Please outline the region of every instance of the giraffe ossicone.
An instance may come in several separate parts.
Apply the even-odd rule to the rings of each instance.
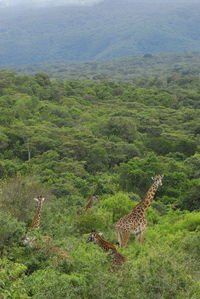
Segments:
[[[37,197],[32,199],[35,200],[37,202],[42,202],[46,199],[44,197],[40,196]]]

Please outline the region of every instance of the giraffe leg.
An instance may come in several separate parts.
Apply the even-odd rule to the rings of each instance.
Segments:
[[[141,232],[139,240],[140,243],[143,243],[144,241],[144,237],[145,231]]]
[[[120,230],[116,230],[117,234],[117,239],[120,246],[121,248],[122,244],[122,235]]]
[[[140,240],[141,234],[139,233],[135,234],[134,233],[135,241],[139,242],[138,241]]]
[[[126,247],[127,244],[130,236],[130,232],[128,231],[121,231],[121,239],[122,241],[120,245],[122,247]]]
[[[142,230],[140,235],[139,242],[142,243],[144,242],[144,237],[146,229],[146,225],[145,225]]]

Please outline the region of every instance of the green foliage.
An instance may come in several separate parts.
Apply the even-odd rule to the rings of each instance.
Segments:
[[[124,57],[105,61],[92,61],[89,63],[81,62],[77,63],[61,62],[36,65],[15,67],[19,73],[32,75],[38,72],[47,72],[53,78],[60,78],[71,81],[72,80],[83,80],[88,79],[97,81],[111,79],[117,81],[132,82],[137,83],[138,86],[154,87],[154,96],[150,95],[146,94],[149,103],[153,102],[158,104],[159,98],[159,94],[156,95],[155,87],[162,88],[162,97],[160,97],[164,106],[179,107],[179,99],[188,106],[190,106],[196,98],[197,102],[199,98],[199,93],[194,87],[199,83],[199,52],[189,52],[191,53],[154,54],[150,59],[142,55],[136,55],[132,53],[128,57]],[[120,85],[115,85],[115,91],[109,94],[126,97],[131,97],[128,89],[125,93]],[[95,97],[95,92],[91,89],[87,89],[86,99],[93,100]],[[68,86],[69,95],[74,94],[74,91]],[[175,88],[179,91],[172,95],[171,90]],[[171,86],[170,92],[166,94],[166,87]],[[185,93],[185,88],[187,88],[189,92]],[[157,99],[158,100],[154,101],[155,94]],[[195,105],[199,106],[198,101]],[[192,85],[192,89],[188,88]]]
[[[107,198],[103,200],[102,205],[104,209],[111,212],[113,216],[113,222],[115,222],[120,218],[125,215],[129,213],[132,208],[134,207],[135,203],[129,198],[127,194],[120,192],[112,196],[110,196]]]
[[[148,298],[168,298],[179,297],[183,296],[189,299],[193,292],[192,287],[194,284],[191,276],[187,272],[187,265],[182,264],[184,259],[186,259],[184,255],[177,254],[168,247],[162,248],[162,245],[159,250],[154,252],[150,251],[147,255],[142,257],[135,265],[134,270],[129,268],[130,272],[131,273],[127,273],[129,279],[133,281],[135,285],[139,286],[136,292],[136,298],[144,298],[148,296]],[[172,257],[174,254],[176,258],[172,261]],[[187,285],[190,285],[189,289],[188,289]],[[163,260],[163,255],[165,257]]]
[[[198,153],[197,153],[193,156],[192,156],[185,160],[185,164],[189,166],[190,168],[190,177],[193,178],[199,178],[200,176],[200,171],[199,173],[200,165],[200,154]]]
[[[0,293],[3,299],[4,298],[13,298],[17,299],[18,298],[23,299],[30,298],[27,293],[25,287],[22,277],[23,273],[25,272],[26,268],[24,265],[12,262],[6,259],[0,259]]]
[[[0,205],[2,210],[11,214],[19,220],[22,221],[30,221],[32,215],[32,211],[30,214],[30,210],[34,209],[35,203],[34,198],[41,194],[47,198],[51,197],[50,192],[43,186],[38,182],[36,178],[27,176],[28,177],[23,177],[19,176],[6,181],[2,181],[1,184]]]
[[[199,210],[199,135],[198,120],[200,116],[198,106],[199,78],[168,78],[168,82],[164,90],[159,80],[149,79],[142,83],[143,79],[130,83],[119,83],[108,81],[73,81],[67,82],[50,80],[47,75],[40,73],[32,77],[18,76],[13,73],[3,73],[0,77],[1,91],[0,95],[1,123],[0,145],[1,149],[0,172],[1,176],[0,189],[0,243],[3,260],[3,279],[0,283],[4,298],[94,298],[134,298],[138,299],[149,298],[199,298],[199,229],[200,225]],[[128,214],[137,203],[142,199],[152,183],[151,177],[157,174],[164,174],[163,185],[159,187],[154,200],[146,215],[148,222],[144,244],[140,244],[131,236],[127,248],[118,248],[114,227],[119,218]],[[105,253],[97,244],[86,242],[91,231],[103,232],[103,237],[117,246],[118,250],[129,260],[117,272],[111,268],[112,257],[110,253]],[[43,206],[40,229],[27,233],[36,236],[37,240],[34,247],[22,247],[21,239],[30,223],[34,213],[35,203],[32,199],[41,194],[46,198]],[[100,198],[91,208],[80,215],[76,214],[93,194]],[[50,253],[54,243],[56,248],[64,250],[73,258],[73,262]],[[53,241],[45,243],[43,236],[49,236]]]
[[[200,217],[199,213],[192,213],[187,215],[186,215],[183,220],[178,221],[175,226],[175,228],[183,230],[184,229],[186,229],[188,231],[200,231]]]
[[[183,241],[183,248],[187,253],[191,255],[195,258],[199,256],[200,244],[200,234],[193,233],[186,236]],[[199,267],[198,262],[197,263],[197,272]]]
[[[91,72],[95,78],[101,79],[105,78],[99,69],[96,60],[102,59],[105,60],[120,57],[124,57],[125,62],[128,62],[126,56],[132,55],[133,53],[142,54],[143,61],[147,60],[147,68],[151,70],[151,66],[154,55],[151,53],[165,53],[184,52],[185,58],[192,56],[188,51],[199,51],[198,11],[199,7],[194,0],[190,0],[190,5],[184,5],[179,1],[175,1],[169,6],[164,2],[155,2],[153,6],[147,1],[135,4],[134,2],[128,0],[124,0],[124,6],[121,2],[110,0],[105,3],[94,3],[89,7],[86,5],[72,6],[66,5],[62,0],[56,3],[56,8],[49,5],[49,2],[45,2],[43,6],[39,6],[40,14],[38,14],[38,6],[30,3],[28,7],[18,8],[10,16],[8,8],[1,4],[0,25],[4,30],[1,35],[0,41],[2,45],[1,56],[2,65],[24,65],[37,64],[49,62],[56,68],[55,61],[88,61],[84,64],[89,65]],[[191,73],[191,67],[180,66],[180,55],[176,54],[176,59],[171,59],[174,71],[180,70],[185,73]],[[66,71],[65,63],[56,71],[61,74]],[[124,72],[126,76],[133,74],[130,68],[125,68]],[[170,24],[169,19],[173,16],[174,22]],[[141,68],[142,63],[138,63],[137,69]],[[160,65],[162,62],[162,57],[158,61]],[[95,61],[92,65],[88,60]],[[27,70],[33,69],[30,65]],[[158,84],[160,79],[155,80]],[[186,22],[189,17],[190,22]],[[132,21],[137,19],[137,23]]]
[[[19,222],[7,212],[0,211],[0,251],[2,251],[5,245],[9,245],[13,242],[18,242],[20,238],[23,234],[25,230],[24,224]]]
[[[19,163],[15,161],[11,161],[11,160],[6,159],[4,160],[0,160],[0,177],[3,178],[12,176],[16,175],[20,167],[19,168]]]
[[[137,132],[135,124],[131,119],[123,117],[111,117],[103,127],[102,129],[105,135],[110,136],[115,135],[113,136],[117,136],[129,142],[134,142],[132,141],[136,138]]]
[[[89,233],[93,231],[99,232],[106,231],[109,226],[110,226],[111,222],[111,214],[107,211],[99,209],[95,213],[94,209],[93,212],[88,211],[88,212],[81,215],[77,215],[75,221],[74,226],[75,224],[75,229],[80,233]]]
[[[51,269],[47,269],[43,270],[38,270],[26,280],[27,286],[33,298],[68,298],[84,298],[78,294],[84,294],[84,290],[86,287],[85,278],[81,275],[77,273],[70,275],[66,274],[62,274]]]
[[[158,173],[163,173],[163,166],[159,161],[158,157],[155,155],[149,155],[148,157],[142,158],[137,158],[137,157],[130,160],[126,164],[124,163],[120,165],[119,170],[119,181],[122,188],[128,191],[133,191],[137,193],[141,192],[141,190],[143,190],[147,189],[147,187],[151,182],[151,177]]]
[[[199,210],[200,199],[199,195],[200,187],[200,180],[198,179],[194,179],[190,181],[188,185],[188,188],[183,196],[182,200],[179,204],[178,206],[182,209],[186,209],[190,211],[197,210]]]

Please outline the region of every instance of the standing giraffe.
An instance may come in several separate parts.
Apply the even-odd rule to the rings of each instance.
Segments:
[[[87,241],[90,242],[94,242],[100,246],[105,252],[111,251],[113,256],[113,265],[116,266],[120,266],[125,262],[127,261],[127,258],[120,254],[117,250],[115,246],[110,242],[109,242],[102,238],[100,233],[92,233],[89,237]]]
[[[85,212],[92,207],[95,201],[99,201],[99,199],[95,196],[90,197],[89,199],[82,209],[77,212],[78,215],[79,213],[79,215],[83,213],[84,212]]]
[[[115,228],[117,233],[117,237],[119,244],[121,247],[125,247],[127,244],[131,233],[140,240],[141,244],[144,240],[144,235],[147,223],[147,221],[144,217],[146,211],[150,206],[152,201],[159,186],[160,185],[162,185],[162,181],[163,175],[156,175],[156,176],[152,178],[154,182],[153,183],[150,187],[145,196],[143,200],[134,207],[130,214],[127,215],[123,217],[116,223]]]

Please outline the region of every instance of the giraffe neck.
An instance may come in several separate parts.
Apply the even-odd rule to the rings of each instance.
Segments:
[[[86,210],[92,207],[95,201],[98,201],[98,198],[96,196],[92,196],[87,202],[85,206],[84,207],[85,211]]]
[[[116,247],[111,243],[105,240],[98,234],[96,234],[96,243],[105,251],[109,251],[110,249],[113,253],[117,251]]]
[[[134,208],[132,212],[136,211],[135,210],[135,208],[139,209],[141,213],[142,211],[143,215],[149,207],[150,207],[151,203],[153,200],[156,192],[158,188],[158,185],[154,183],[154,184],[151,185],[151,186],[145,195],[144,199]]]
[[[37,205],[34,217],[33,218],[32,223],[30,227],[32,229],[39,228],[40,224],[41,212],[43,204],[43,200],[38,200],[37,203]]]
[[[93,203],[93,198],[90,198],[87,202],[85,206],[84,207],[85,211],[86,210],[92,207]]]
[[[106,252],[111,251],[112,253],[112,260],[113,266],[120,266],[125,262],[127,261],[127,258],[120,254],[116,248],[113,244],[103,239],[100,235],[96,235],[96,243]]]

